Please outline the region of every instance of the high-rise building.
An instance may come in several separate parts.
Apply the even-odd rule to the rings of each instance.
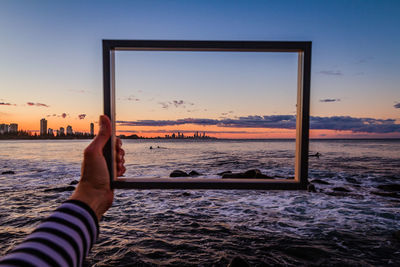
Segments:
[[[8,133],[9,129],[9,125],[7,124],[0,124],[0,134],[3,134]]]
[[[40,121],[40,135],[46,135],[47,133],[47,120],[44,118],[43,117]]]
[[[68,135],[72,135],[73,133],[72,126],[68,125],[66,129],[66,134]]]
[[[90,135],[93,136],[94,136],[94,123],[90,123]]]
[[[49,128],[47,134],[50,136],[54,136],[53,129],[51,128]]]
[[[59,134],[60,136],[64,136],[65,134],[65,129],[62,127],[60,127]]]
[[[9,126],[9,132],[12,133],[17,133],[18,131],[18,124],[14,123],[11,123]]]

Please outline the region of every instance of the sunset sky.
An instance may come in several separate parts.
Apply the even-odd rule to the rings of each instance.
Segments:
[[[311,137],[318,138],[338,137],[395,137],[400,138],[400,1],[228,1],[34,1],[2,0],[0,4],[0,123],[19,123],[19,129],[38,131],[40,118],[48,119],[48,127],[55,129],[71,125],[75,131],[89,131],[89,124],[97,121],[103,109],[101,39],[249,40],[313,41],[311,89]],[[194,131],[203,131],[212,136],[231,138],[280,138],[293,137],[295,122],[296,80],[297,56],[293,54],[183,52],[118,52],[116,58],[117,110],[118,130],[145,136],[155,136],[180,131],[190,136]]]

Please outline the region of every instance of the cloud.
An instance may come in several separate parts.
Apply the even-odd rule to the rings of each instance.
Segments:
[[[177,108],[179,107],[186,108],[187,105],[193,106],[195,104],[193,103],[182,100],[174,100],[172,101],[157,102],[162,106],[163,109],[167,109],[171,106],[173,106]]]
[[[396,103],[394,106],[394,108],[399,108],[400,110],[400,103]]]
[[[30,106],[47,107],[49,107],[49,105],[41,103],[27,102],[27,105]]]
[[[5,105],[9,106],[14,105],[10,103],[0,102],[0,105]]]
[[[320,99],[319,102],[323,102],[327,103],[332,102],[339,102],[342,100],[340,99],[336,99],[329,98],[325,99]]]
[[[159,127],[166,126],[174,126],[188,124],[202,125],[203,126],[212,125],[220,127],[245,128],[271,128],[292,129],[296,129],[296,115],[276,115],[260,116],[256,115],[254,116],[239,117],[234,119],[228,118],[217,119],[197,118],[189,118],[174,120],[149,120],[127,121],[117,121],[119,126],[155,126]],[[310,116],[310,129],[318,129],[344,131],[375,133],[381,133],[400,132],[400,124],[396,124],[394,119],[355,118],[348,116],[340,116],[326,117]]]
[[[366,63],[374,59],[374,57],[372,56],[366,56],[368,57],[361,58],[354,63],[359,64],[361,64]]]
[[[81,94],[89,92],[87,91],[82,89],[80,90],[69,89],[70,92],[81,93]]]
[[[66,118],[67,116],[67,114],[66,113],[62,113],[61,116],[62,118]]]
[[[86,116],[86,114],[79,114],[78,117],[80,120],[84,119]]]
[[[341,76],[343,75],[341,71],[339,70],[321,70],[323,71],[319,71],[318,73],[326,75],[337,76]]]

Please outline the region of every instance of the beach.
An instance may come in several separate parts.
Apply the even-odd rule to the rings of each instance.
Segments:
[[[310,140],[310,154],[321,152],[321,157],[309,157],[309,178],[317,192],[298,191],[214,190],[117,190],[113,206],[102,219],[99,239],[86,261],[89,266],[152,266],[156,265],[197,266],[225,266],[236,258],[242,258],[253,266],[266,264],[283,266],[314,265],[353,265],[400,266],[400,241],[398,236],[400,229],[400,193],[382,185],[400,184],[400,140]],[[0,187],[0,248],[3,255],[28,234],[61,203],[70,196],[74,181],[78,181],[83,150],[90,140],[2,140],[1,144],[0,161]],[[290,140],[124,140],[123,146],[126,151],[126,177],[166,177],[174,170],[197,171],[203,179],[221,177],[217,174],[224,171],[240,172],[255,168],[270,176],[293,177],[295,143]]]

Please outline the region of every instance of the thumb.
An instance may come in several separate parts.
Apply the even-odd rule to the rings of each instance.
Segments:
[[[100,128],[98,134],[95,138],[90,145],[95,150],[102,151],[103,148],[109,139],[111,135],[111,122],[109,118],[105,115],[101,115],[99,125],[100,123]]]

